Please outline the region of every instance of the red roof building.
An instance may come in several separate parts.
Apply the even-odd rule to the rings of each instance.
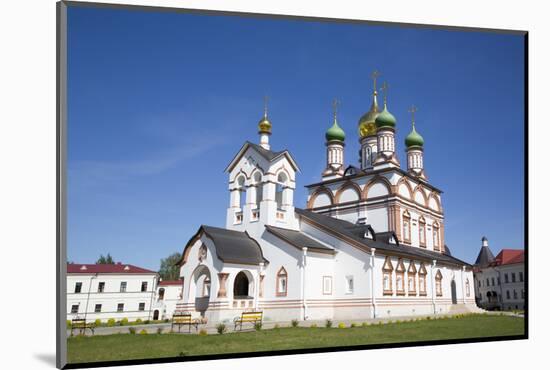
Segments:
[[[493,262],[489,266],[497,266],[515,264],[524,262],[524,250],[514,249],[503,249],[495,258]]]
[[[115,264],[75,264],[67,263],[67,274],[75,274],[79,273],[86,274],[152,274],[157,274],[157,272],[139,267],[129,264],[123,264],[119,262]]]
[[[163,280],[159,282],[159,286],[169,286],[173,285],[180,286],[182,285],[182,280]]]

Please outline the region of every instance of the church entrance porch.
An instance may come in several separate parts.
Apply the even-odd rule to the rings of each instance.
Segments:
[[[233,288],[233,302],[232,307],[236,309],[250,310],[254,308],[254,280],[252,275],[248,270],[243,270],[238,272],[234,279]]]

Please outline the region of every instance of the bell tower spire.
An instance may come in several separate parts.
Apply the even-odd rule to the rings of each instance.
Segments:
[[[423,160],[423,150],[424,140],[420,134],[416,131],[415,124],[415,114],[417,111],[417,109],[413,104],[409,110],[409,113],[411,113],[412,129],[408,136],[406,137],[405,141],[407,156],[407,168],[408,172],[415,176],[425,180],[426,178],[424,171]]]
[[[375,121],[379,113],[379,109],[377,99],[378,92],[377,91],[377,80],[381,73],[376,70],[371,73],[371,76],[373,83],[372,102],[369,111],[360,118],[358,125],[360,139],[359,140],[361,146],[359,162],[362,169],[372,168],[374,160],[375,160],[378,146],[377,145],[377,140],[376,133],[377,133]]]

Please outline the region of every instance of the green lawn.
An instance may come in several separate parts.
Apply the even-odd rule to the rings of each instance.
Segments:
[[[76,336],[68,339],[68,363],[156,358],[182,356],[263,351],[347,346],[371,344],[392,343],[499,336],[520,335],[524,333],[524,319],[516,317],[488,315],[470,315],[465,317],[397,323],[340,329],[335,327],[329,329],[300,327],[296,328],[284,328],[219,335],[213,334],[205,336],[178,334],[149,334],[145,335],[120,334],[100,336]]]

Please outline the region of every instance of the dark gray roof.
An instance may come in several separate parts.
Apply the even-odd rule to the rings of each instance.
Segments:
[[[480,251],[474,264],[476,266],[485,266],[494,261],[495,258],[488,246],[482,246]]]
[[[236,155],[231,161],[227,167],[225,171],[230,171],[237,162],[241,155],[245,152],[248,147],[252,147],[256,151],[263,157],[270,162],[282,156],[286,155],[289,161],[294,168],[295,168],[298,172],[299,168],[296,162],[288,150],[276,151],[267,150],[259,145],[251,142],[247,140]]]
[[[317,241],[306,235],[302,232],[298,231],[285,229],[277,227],[266,225],[265,228],[274,235],[294,246],[300,249],[305,247],[314,252],[334,254],[335,250]]]
[[[409,258],[427,261],[437,260],[437,261],[460,266],[471,266],[471,265],[449,255],[420,248],[402,246],[398,244],[390,244],[387,242],[389,233],[375,233],[374,239],[364,238],[365,231],[371,225],[360,225],[341,220],[307,210],[296,208],[296,213],[323,227],[329,232],[349,238],[361,244],[367,248],[375,248],[381,251],[386,251],[400,254]]]
[[[210,226],[202,225],[194,236],[189,240],[188,247],[195,238],[203,232],[214,243],[216,250],[217,257],[221,260],[228,263],[247,264],[257,265],[262,262],[268,262],[263,256],[261,248],[259,244],[245,232],[231,230]]]
[[[446,243],[444,246],[444,253],[450,256],[452,256],[451,250],[450,249]]]

